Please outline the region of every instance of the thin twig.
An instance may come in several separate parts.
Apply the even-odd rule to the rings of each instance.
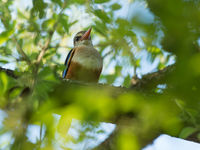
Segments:
[[[66,0],[63,4],[63,5],[62,9],[58,15],[58,19],[55,24],[54,23],[53,29],[54,30],[50,31],[48,40],[46,42],[38,56],[37,59],[36,63],[37,65],[40,64],[41,61],[46,51],[49,47],[54,33],[56,30],[59,20],[60,17],[64,10],[66,5]]]
[[[13,36],[13,40],[16,44],[16,48],[19,54],[20,53],[21,54],[23,58],[28,64],[29,65],[31,65],[31,62],[29,58],[24,51],[18,42],[15,36]]]
[[[42,132],[43,127],[43,123],[41,123],[40,128],[40,141],[42,141],[42,134],[43,130]]]
[[[43,125],[44,125],[41,121],[40,128],[40,134],[39,143],[39,147],[41,147],[42,143],[43,136],[42,138],[43,132]]]
[[[103,57],[103,59],[109,55],[114,51],[112,50],[110,50],[110,51],[106,53]]]
[[[56,22],[53,28],[54,30],[50,32],[49,38],[48,39],[42,49],[37,58],[36,64],[39,64],[41,61],[46,51],[49,47],[51,40],[56,29],[57,24]]]
[[[39,70],[39,67],[43,57],[44,57],[46,51],[49,49],[50,45],[53,35],[56,30],[57,26],[59,22],[60,17],[64,10],[66,6],[66,1],[64,1],[62,8],[62,9],[58,15],[58,18],[54,25],[52,29],[49,33],[49,36],[46,42],[42,48],[42,49],[39,54],[35,63],[35,67],[33,69],[34,79],[31,86],[32,88],[33,90],[34,88],[36,83],[38,70]]]

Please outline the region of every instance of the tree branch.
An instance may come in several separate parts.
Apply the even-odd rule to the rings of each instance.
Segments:
[[[13,39],[13,40],[16,44],[16,48],[19,54],[20,53],[21,54],[23,58],[28,64],[29,65],[31,65],[31,62],[29,58],[24,51],[18,42],[14,34]]]
[[[57,26],[57,23],[55,23],[53,29],[54,30],[50,32],[49,37],[46,42],[44,46],[43,45],[42,49],[37,58],[36,64],[40,64],[41,61],[47,49],[48,49],[51,42],[52,38]]]
[[[156,72],[145,74],[141,79],[133,77],[130,88],[121,87],[121,86],[118,87],[112,86],[105,84],[96,84],[101,87],[103,87],[107,86],[108,87],[117,89],[122,90],[143,90],[149,88],[149,84],[150,85],[155,87],[157,84],[161,84],[164,83],[166,77],[175,70],[175,65],[170,65],[163,69]],[[67,84],[76,84],[78,86],[87,86],[91,85],[91,84],[78,81],[67,80],[65,79],[59,78],[65,82]],[[17,78],[17,75],[15,75],[14,71],[9,69],[7,69],[0,67],[0,72],[4,72],[9,76],[14,77],[12,78]]]
[[[145,90],[152,89],[150,88],[157,86],[155,85],[166,83],[166,78],[168,78],[173,71],[174,73],[175,68],[175,64],[171,65],[170,65],[161,70],[156,71],[158,72],[149,73],[145,75],[140,79],[134,76],[131,81],[131,88],[134,89],[139,89],[137,90],[143,89],[147,89]]]
[[[46,51],[49,47],[54,33],[56,30],[57,26],[59,22],[59,19],[64,10],[64,9],[66,5],[66,0],[63,4],[62,9],[58,15],[58,18],[53,27],[52,31],[49,32],[49,36],[48,40],[47,40],[38,56],[37,59],[36,63],[37,65],[40,64],[41,61]]]

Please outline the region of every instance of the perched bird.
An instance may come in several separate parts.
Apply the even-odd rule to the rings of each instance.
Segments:
[[[75,48],[71,49],[66,58],[65,63],[66,68],[65,69],[63,72],[63,78],[69,79],[82,81],[87,82],[98,82],[102,70],[103,64],[103,60],[101,56],[98,51],[94,48],[92,43],[90,34],[92,29],[91,28],[87,31],[81,31],[76,34],[73,41],[74,41],[74,47]]]

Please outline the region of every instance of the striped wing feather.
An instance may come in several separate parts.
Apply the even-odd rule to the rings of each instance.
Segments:
[[[62,77],[65,78],[67,74],[69,67],[71,63],[72,58],[75,50],[73,49],[71,49],[66,58],[64,66],[65,64],[66,67],[63,72]]]

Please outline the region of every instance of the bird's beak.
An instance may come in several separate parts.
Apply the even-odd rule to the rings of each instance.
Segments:
[[[88,29],[86,33],[82,36],[80,40],[82,41],[83,40],[88,40],[89,39],[92,28]]]

